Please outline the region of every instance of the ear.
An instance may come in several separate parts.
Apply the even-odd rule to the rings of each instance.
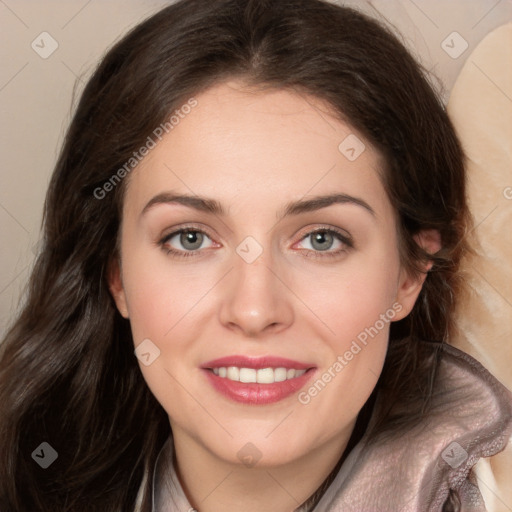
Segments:
[[[109,263],[108,272],[108,286],[111,294],[121,315],[125,318],[129,318],[127,303],[121,276],[121,269],[120,262],[118,257],[113,257]]]
[[[402,268],[400,275],[396,301],[403,307],[394,318],[395,321],[406,317],[411,312],[420,293],[428,272],[433,267],[433,261],[429,260],[428,262],[424,263],[422,271],[419,275],[415,276],[410,274],[406,269]],[[416,243],[428,253],[433,255],[441,249],[441,238],[440,234],[437,230],[429,229],[420,232],[413,237]]]

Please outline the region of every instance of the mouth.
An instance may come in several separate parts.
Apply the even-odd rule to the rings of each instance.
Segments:
[[[316,367],[312,364],[275,357],[260,357],[254,358],[243,356],[230,356],[205,363],[202,367],[208,380],[214,389],[229,399],[238,402],[253,405],[263,405],[273,403],[285,399],[302,388],[315,372]]]

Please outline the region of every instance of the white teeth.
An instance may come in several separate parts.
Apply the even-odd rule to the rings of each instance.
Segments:
[[[260,383],[266,384],[275,382],[274,371],[272,368],[266,368],[264,369],[258,369],[257,372],[257,382]]]
[[[270,368],[259,369],[231,367],[221,367],[217,368],[213,368],[213,373],[222,378],[226,378],[233,381],[239,381],[245,383],[254,383],[269,384],[288,380],[302,376],[307,371],[304,369],[299,370],[293,369],[287,369],[283,367],[275,368]]]
[[[227,373],[226,375],[229,380],[238,381],[240,380],[240,369],[236,367],[228,367],[227,369]],[[220,368],[219,370],[219,377],[220,375]]]
[[[256,369],[246,368],[240,368],[239,377],[240,375],[240,382],[249,383],[255,383],[256,381]]]
[[[281,367],[274,369],[274,381],[277,382],[281,382],[286,380],[287,376],[287,372],[286,368]]]

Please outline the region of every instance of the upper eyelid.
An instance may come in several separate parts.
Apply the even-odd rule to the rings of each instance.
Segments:
[[[200,232],[205,234],[211,238],[214,238],[210,232],[207,228],[202,227],[192,224],[184,226],[180,227],[172,228],[169,232],[161,236],[159,240],[166,240],[182,232],[189,231],[195,231]]]
[[[301,235],[301,239],[310,234],[317,232],[323,232],[321,231],[331,232],[336,234],[347,239],[352,240],[352,235],[348,231],[341,228],[336,228],[331,226],[325,225],[320,225],[320,227],[312,228],[304,228],[303,234]]]

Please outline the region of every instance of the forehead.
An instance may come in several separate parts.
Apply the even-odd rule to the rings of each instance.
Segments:
[[[336,117],[323,101],[288,90],[259,90],[245,86],[240,82],[232,81],[219,84],[196,96],[197,106],[179,117],[179,121],[157,144],[131,174],[125,200],[141,208],[153,195],[169,190],[215,198],[228,207],[242,199],[246,205],[259,203],[261,209],[306,196],[338,192],[364,196],[377,203],[385,203],[385,192],[379,176],[382,166],[382,158],[372,146],[349,125]]]

